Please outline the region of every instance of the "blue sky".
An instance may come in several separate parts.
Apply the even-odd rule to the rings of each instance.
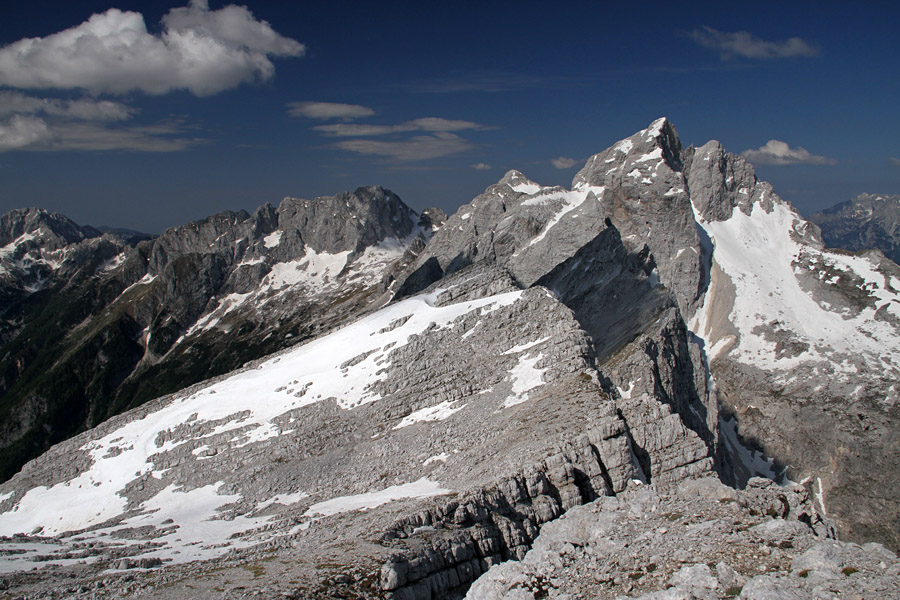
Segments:
[[[753,3],[459,2],[247,2],[246,7],[208,0],[185,4],[126,0],[53,2],[34,0],[0,8],[0,211],[35,205],[62,212],[83,224],[119,226],[154,232],[226,209],[248,209],[289,196],[313,197],[376,184],[392,189],[416,210],[439,205],[450,213],[515,167],[542,184],[568,184],[585,159],[664,115],[675,124],[685,146],[718,138],[730,152],[745,154],[781,196],[807,214],[862,193],[900,193],[900,68],[900,9],[895,2],[845,3]]]

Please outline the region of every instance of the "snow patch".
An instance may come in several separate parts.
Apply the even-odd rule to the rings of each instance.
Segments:
[[[92,464],[88,469],[69,481],[32,488],[9,510],[0,514],[0,535],[10,536],[42,528],[41,535],[50,536],[86,528],[115,517],[124,512],[127,500],[121,492],[136,478],[161,475],[152,458],[183,444],[203,445],[208,437],[233,430],[241,444],[260,442],[281,433],[273,420],[292,409],[331,398],[343,409],[350,409],[381,398],[369,389],[380,378],[379,371],[387,366],[389,350],[406,344],[411,337],[433,326],[442,327],[473,311],[495,310],[519,300],[522,292],[518,291],[436,308],[432,295],[417,296],[389,306],[331,334],[295,348],[252,369],[241,372],[172,401],[158,410],[109,432],[104,437],[86,442],[81,449],[89,454]],[[168,441],[161,448],[156,442],[159,436],[186,423],[201,423],[211,421],[220,423],[211,431]],[[349,366],[339,367],[362,355],[367,357]],[[405,318],[402,325],[391,329],[388,325]],[[184,495],[174,495],[176,501]]]
[[[545,337],[529,342],[523,344],[517,345],[503,352],[504,355],[517,354],[543,343],[550,339],[550,336],[545,336]]]
[[[601,195],[605,188],[601,187],[596,187],[589,190],[582,189],[562,193],[554,197],[562,200],[562,206],[554,216],[548,221],[540,235],[534,238],[530,241],[529,246],[532,246],[544,239],[547,234],[565,215],[579,207],[584,201],[590,191],[594,191],[597,196]]]
[[[635,163],[647,162],[653,160],[662,160],[662,149],[658,147],[652,151],[634,160]]]
[[[749,216],[737,208],[726,221],[705,222],[697,218],[715,246],[714,259],[735,285],[736,304],[729,318],[739,332],[739,342],[732,352],[737,360],[765,369],[789,370],[809,361],[834,360],[836,354],[861,354],[872,360],[884,358],[900,375],[900,337],[889,322],[875,318],[875,311],[883,305],[890,314],[900,317],[900,296],[889,288],[884,277],[866,257],[840,254],[814,248],[799,241],[806,223],[784,203],[777,203],[768,211],[756,202]],[[817,302],[801,286],[793,265],[802,254],[841,271],[850,271],[863,279],[863,287],[875,301],[874,305],[863,309],[855,316],[830,310]],[[775,326],[809,348],[802,352],[777,354],[771,331]],[[701,338],[706,332],[691,327]]]
[[[454,408],[453,406],[458,401],[445,401],[436,405],[420,409],[411,413],[402,419],[400,423],[393,428],[399,429],[421,422],[427,422],[444,420],[466,407],[466,403]]]
[[[629,139],[624,139],[615,144],[612,150],[627,154],[633,147],[633,142]]]
[[[379,491],[335,498],[314,504],[304,513],[303,517],[328,516],[350,511],[367,510],[395,500],[431,497],[453,493],[453,490],[442,488],[439,483],[426,478],[422,478],[414,482],[389,487]]]
[[[432,456],[423,461],[423,466],[427,466],[436,462],[446,462],[450,455],[445,452]]]
[[[537,193],[542,189],[540,185],[532,182],[522,182],[515,185],[511,186],[510,185],[511,189],[517,192],[531,195]]]
[[[536,368],[536,364],[543,359],[543,354],[539,353],[536,357],[529,358],[525,356],[520,357],[518,364],[510,371],[510,377],[512,381],[511,391],[512,395],[507,398],[503,404],[503,408],[511,407],[522,403],[528,400],[530,391],[544,384],[543,374],[547,369],[540,369]]]
[[[277,230],[264,237],[263,241],[266,248],[273,248],[279,245],[282,237],[283,231]]]

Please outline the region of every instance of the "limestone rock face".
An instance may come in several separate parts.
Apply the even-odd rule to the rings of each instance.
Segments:
[[[779,487],[766,480],[753,479],[745,490],[733,490],[710,478],[685,482],[669,492],[661,494],[648,487],[633,488],[615,498],[606,497],[574,509],[542,529],[532,548],[520,562],[508,562],[493,568],[475,582],[465,598],[481,600],[508,600],[563,596],[600,599],[635,598],[646,600],[667,598],[804,598],[829,596],[889,599],[900,593],[900,559],[878,543],[859,545],[820,537],[829,524],[819,520],[808,493],[801,485]]]

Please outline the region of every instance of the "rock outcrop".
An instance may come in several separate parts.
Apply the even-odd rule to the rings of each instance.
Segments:
[[[745,490],[735,490],[709,478],[684,482],[675,489],[661,495],[649,487],[632,489],[616,497],[606,497],[575,509],[543,528],[533,547],[520,562],[508,562],[493,568],[474,583],[466,597],[475,600],[528,600],[553,597],[656,600],[686,598],[708,599],[737,598],[748,600],[825,597],[891,599],[900,594],[900,561],[895,554],[876,543],[858,545],[827,538],[828,522],[820,521],[807,490],[800,485],[777,486],[769,480],[752,479]]]

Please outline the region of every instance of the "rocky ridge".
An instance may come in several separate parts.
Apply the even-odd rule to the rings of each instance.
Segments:
[[[7,479],[28,459],[57,442],[150,399],[177,390],[323,332],[343,321],[379,305],[393,268],[402,269],[404,254],[414,242],[421,248],[434,222],[420,228],[417,215],[388,190],[372,187],[313,200],[286,198],[277,209],[267,203],[254,213],[226,212],[164,232],[158,237],[132,245],[116,234],[81,228],[64,217],[35,209],[10,212],[0,224],[0,294],[4,298],[0,336],[0,392],[3,396],[0,436],[0,468]]]
[[[900,595],[900,559],[877,542],[861,545],[824,538],[828,524],[819,520],[808,492],[798,485],[778,486],[769,480],[751,479],[745,490],[734,490],[711,478],[685,481],[676,488],[661,494],[650,487],[638,487],[616,497],[607,497],[573,509],[545,527],[523,560],[494,567],[471,587],[466,597],[475,600],[531,600],[536,598],[677,600],[682,599],[714,599],[777,600],[799,598],[843,598],[890,599]]]

